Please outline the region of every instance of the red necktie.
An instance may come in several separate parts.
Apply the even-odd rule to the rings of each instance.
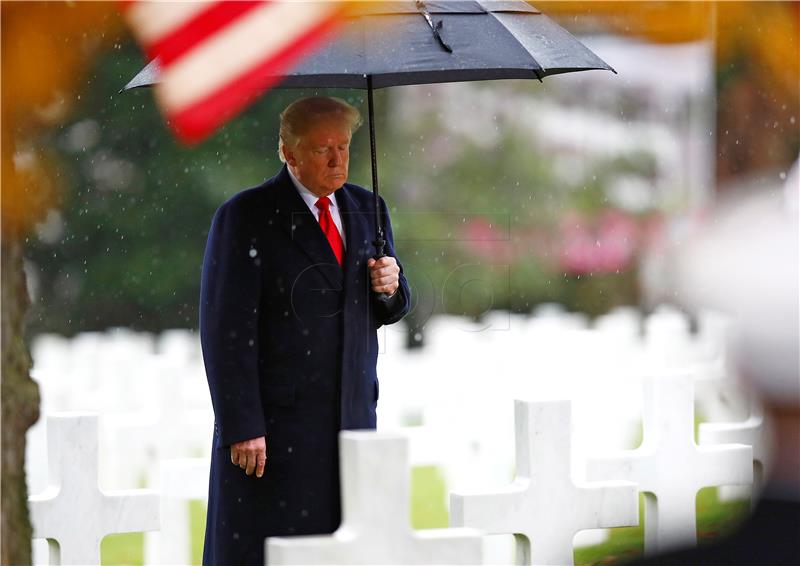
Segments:
[[[328,197],[320,197],[314,205],[320,210],[319,219],[319,223],[321,228],[328,240],[340,266],[342,265],[344,249],[342,239],[329,211],[330,201]]]

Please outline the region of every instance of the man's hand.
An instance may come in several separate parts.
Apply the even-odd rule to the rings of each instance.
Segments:
[[[384,256],[377,260],[371,257],[368,261],[368,266],[370,270],[372,290],[379,293],[386,293],[392,296],[399,286],[399,277],[400,269],[394,257],[388,256]]]
[[[266,460],[266,441],[264,436],[235,443],[231,445],[231,463],[245,470],[246,475],[252,475],[254,471],[259,478],[263,476]]]

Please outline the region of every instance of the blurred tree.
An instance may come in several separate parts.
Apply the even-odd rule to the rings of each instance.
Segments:
[[[28,515],[24,465],[25,432],[38,418],[38,388],[29,375],[31,361],[27,346],[23,339],[25,322],[29,301],[23,263],[24,244],[34,223],[43,219],[48,208],[60,205],[60,183],[57,162],[53,155],[36,141],[43,132],[65,119],[73,106],[74,96],[93,54],[109,42],[119,29],[119,21],[109,3],[0,3],[0,24],[2,28],[2,389],[2,510],[0,514],[0,564],[30,564],[31,528]]]

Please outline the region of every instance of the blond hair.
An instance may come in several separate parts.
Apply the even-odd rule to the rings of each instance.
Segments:
[[[280,122],[278,152],[280,161],[284,163],[283,146],[296,147],[302,137],[310,130],[312,125],[322,119],[339,118],[347,125],[352,135],[362,124],[362,118],[359,110],[340,98],[324,96],[317,96],[299,99],[288,105],[280,114]]]

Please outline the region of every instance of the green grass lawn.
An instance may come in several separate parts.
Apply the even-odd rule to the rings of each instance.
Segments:
[[[601,545],[576,549],[575,554],[575,565],[580,566],[621,564],[641,555],[643,551],[644,523],[643,517],[644,507],[644,496],[640,494],[640,525],[636,527],[619,528],[611,529],[609,539]],[[732,531],[745,517],[749,509],[749,501],[741,500],[726,502],[720,501],[717,496],[717,488],[707,488],[700,491],[697,498],[697,528],[698,540],[700,545]]]
[[[432,466],[412,468],[411,487],[411,509],[410,524],[416,529],[444,528],[448,526],[449,517],[447,507],[447,486],[440,470]],[[737,525],[745,516],[749,508],[749,501],[720,502],[715,488],[701,490],[697,499],[698,537],[701,544],[726,533]],[[575,550],[575,564],[580,566],[620,564],[641,554],[643,546],[643,524],[636,527],[611,529],[609,538],[604,544]],[[127,534],[111,535],[103,540],[101,547],[102,565],[143,565],[143,547],[144,535],[140,533]],[[200,564],[201,560],[205,525],[205,501],[193,501],[188,503],[190,507],[191,535],[192,546],[191,553],[193,564]],[[640,500],[640,516],[643,508]]]
[[[424,529],[448,526],[448,517],[445,480],[438,468],[427,466],[412,468],[412,497],[410,523],[416,529]],[[143,565],[144,547],[144,533],[127,533],[107,536],[103,540],[101,546],[101,560],[103,565]],[[204,537],[206,508],[205,501],[191,501],[187,503],[190,509],[191,547],[192,564],[201,564]]]

